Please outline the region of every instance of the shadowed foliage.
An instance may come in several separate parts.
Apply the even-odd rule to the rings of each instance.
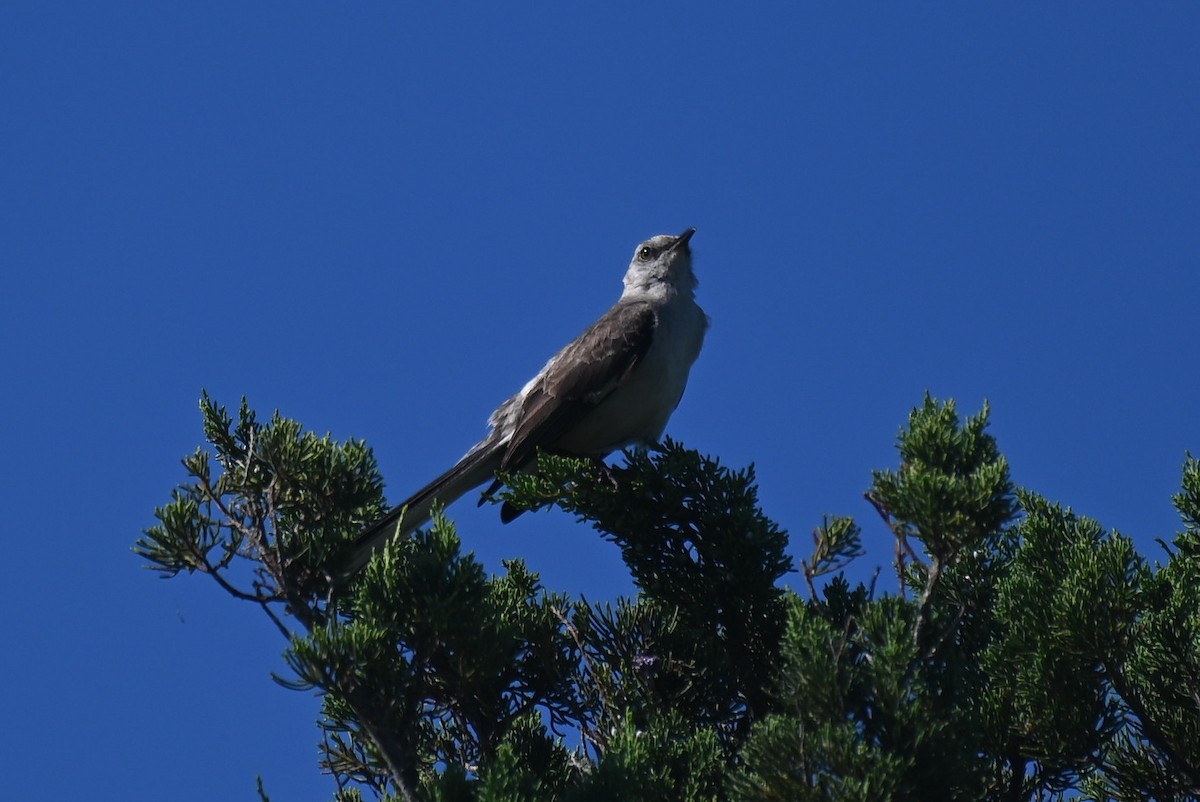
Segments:
[[[734,470],[671,441],[652,453],[628,453],[619,467],[542,454],[537,472],[513,477],[502,501],[521,509],[555,503],[618,547],[639,593],[600,604],[546,589],[519,559],[504,562],[502,574],[488,575],[440,513],[428,529],[392,542],[350,581],[342,570],[355,534],[387,511],[375,462],[366,444],[317,436],[278,414],[261,424],[244,400],[235,418],[205,395],[201,407],[207,444],[182,462],[187,476],[133,549],[165,577],[204,573],[226,592],[260,607],[288,640],[286,686],[322,692],[321,765],[335,780],[335,797],[472,802],[643,800],[1183,800],[1200,798],[1200,463],[1188,456],[1176,502],[1184,526],[1153,566],[1121,535],[1011,482],[1007,463],[987,429],[988,410],[961,420],[953,403],[925,398],[898,435],[898,466],[874,472],[865,499],[871,533],[892,539],[895,583],[850,586],[841,569],[863,555],[863,526],[847,516],[828,516],[813,529],[811,553],[798,560],[803,596],[783,584],[794,568],[786,533],[759,509],[752,469]]]

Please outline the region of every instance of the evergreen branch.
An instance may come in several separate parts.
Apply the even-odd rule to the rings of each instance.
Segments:
[[[922,637],[931,617],[935,591],[942,575],[943,564],[941,560],[935,556],[932,560],[927,572],[925,587],[920,600],[916,619],[913,630],[913,646],[921,650]]]
[[[563,626],[565,630],[570,636],[578,649],[581,659],[586,666],[588,676],[593,678],[592,684],[602,704],[605,708],[609,707],[606,691],[598,680],[599,675],[598,670],[577,628],[556,605],[551,605],[550,610],[555,617]],[[587,715],[581,708],[577,714],[577,724],[580,728],[581,740],[586,752],[588,745],[591,744],[597,760],[604,745],[599,731],[593,727],[587,725]]]
[[[208,573],[231,597],[256,603],[291,644],[286,658],[299,686],[323,693],[321,768],[334,774],[340,801],[370,793],[396,800],[710,799],[725,802],[773,799],[1026,799],[1191,797],[1200,792],[1200,768],[1191,752],[1194,651],[1167,651],[1182,671],[1140,674],[1111,646],[1127,622],[1163,600],[1140,590],[1133,551],[1103,550],[1097,525],[1026,502],[1024,526],[1013,527],[1007,464],[983,429],[987,413],[960,426],[952,406],[927,403],[901,435],[901,469],[878,473],[866,498],[893,534],[899,593],[874,594],[883,568],[853,590],[843,575],[815,585],[857,550],[857,528],[850,518],[832,519],[814,531],[814,551],[801,563],[808,599],[775,584],[791,567],[786,534],[764,516],[755,499],[753,470],[734,472],[673,444],[653,455],[630,453],[617,481],[606,468],[546,457],[539,473],[512,477],[531,499],[555,502],[593,524],[621,549],[641,596],[598,607],[543,594],[529,573],[489,579],[451,532],[401,539],[352,588],[324,582],[357,521],[383,503],[373,458],[362,443],[345,450],[282,418],[260,428],[245,407],[235,431],[223,411],[207,410],[206,431],[220,462],[203,449],[183,464],[195,479],[177,490],[135,551],[171,572]],[[1156,593],[1195,591],[1194,537],[1166,553],[1179,572]],[[1191,648],[1192,617],[1138,635],[1156,660],[1154,637]],[[703,793],[675,794],[671,782],[716,777]],[[1179,596],[1175,613],[1192,616],[1195,595]],[[1200,466],[1190,487],[1200,499]]]
[[[285,638],[290,638],[292,633],[270,607],[271,603],[284,601],[284,597],[276,592],[265,593],[261,592],[266,586],[260,583],[255,583],[255,592],[246,591],[229,582],[223,575],[223,570],[229,566],[236,553],[235,549],[226,549],[223,557],[215,563],[209,559],[207,553],[203,549],[195,548],[190,550],[199,571],[211,577],[214,582],[233,598],[258,604]],[[221,496],[213,486],[207,475],[198,475],[194,473],[198,487],[206,500],[214,504],[226,519],[225,528],[235,529],[252,542],[257,539],[255,532],[244,526],[228,507]]]
[[[831,520],[826,516],[819,527],[814,528],[812,534],[814,549],[810,559],[801,559],[801,570],[809,590],[811,600],[817,600],[817,594],[813,579],[843,568],[856,558],[865,554],[861,544],[861,531],[850,517],[839,517]]]
[[[887,507],[885,502],[872,491],[865,491],[864,498],[869,502],[895,537],[895,562],[899,584],[899,594],[902,600],[907,598],[907,588],[904,576],[905,570],[905,555],[915,564],[924,566],[924,562],[912,548],[908,541],[908,533],[904,528],[894,517]]]
[[[1109,661],[1104,664],[1106,673],[1118,693],[1138,719],[1142,733],[1171,763],[1174,770],[1178,771],[1186,777],[1189,784],[1188,794],[1200,794],[1200,769],[1190,764],[1186,757],[1173,747],[1169,738],[1157,724],[1119,665]]]
[[[198,473],[191,471],[193,476],[197,479],[198,487],[202,491],[206,500],[214,504],[227,519],[230,529],[237,529],[245,537],[249,538],[253,535],[252,531],[243,524],[240,516],[235,516],[225,503],[223,499],[223,493],[213,486],[208,473]],[[183,460],[184,467],[188,467],[188,462]]]
[[[254,442],[258,427],[250,425],[247,440],[247,445],[245,451],[245,459],[243,469],[242,485],[245,486],[248,481],[250,468],[254,453]]]
[[[830,638],[829,643],[833,667],[841,667],[842,659],[850,642],[856,623],[852,615],[847,614],[841,630],[841,634],[836,646]],[[845,708],[846,704],[845,695],[841,684],[834,682],[832,686],[839,708]]]
[[[378,750],[386,765],[392,782],[399,791],[405,802],[417,802],[418,798],[407,780],[403,766],[412,761],[406,760],[405,750],[382,728],[362,714],[370,711],[367,705],[357,704],[354,698],[346,697],[362,728]]]
[[[417,797],[412,787],[415,783],[415,771],[411,768],[414,761],[405,746],[394,736],[368,692],[356,683],[339,675],[332,675],[327,666],[323,668],[325,690],[335,692],[349,707],[357,724],[377,749],[387,769],[388,775],[406,802],[417,802]],[[311,634],[319,624],[324,625],[324,617],[311,608],[295,589],[285,584],[291,612]]]
[[[242,516],[235,516],[233,512],[224,501],[223,496],[212,484],[209,475],[196,476],[198,483],[198,487],[203,493],[206,500],[214,504],[221,513],[227,520],[226,526],[231,529],[236,529],[245,539],[250,540],[253,545],[258,546],[258,534],[254,528],[246,526],[242,520]]]
[[[800,562],[801,567],[801,571],[808,589],[810,600],[817,601],[818,595],[812,579],[817,575],[815,570],[811,568],[807,560],[802,558]]]
[[[867,599],[871,601],[875,600],[875,594],[878,580],[881,574],[882,569],[881,566],[877,566],[872,575],[871,581],[868,587]]]
[[[269,606],[269,601],[260,601],[259,605],[268,618],[276,627],[284,637],[286,639],[290,639],[293,633],[289,630],[283,622]]]

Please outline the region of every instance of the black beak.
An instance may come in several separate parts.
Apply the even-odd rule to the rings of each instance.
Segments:
[[[693,227],[686,230],[678,236],[677,240],[670,247],[674,249],[682,247],[686,247],[692,236],[696,233],[696,229]]]

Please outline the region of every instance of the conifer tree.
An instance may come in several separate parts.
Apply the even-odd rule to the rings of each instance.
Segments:
[[[1011,482],[1007,463],[987,429],[988,409],[962,420],[953,403],[926,398],[899,433],[899,466],[874,472],[864,502],[880,516],[864,524],[894,541],[895,582],[849,585],[841,570],[863,554],[861,525],[849,517],[827,517],[813,532],[812,551],[794,565],[785,532],[758,508],[753,469],[734,470],[670,441],[653,453],[629,453],[618,468],[542,454],[537,473],[513,477],[505,501],[524,507],[558,504],[619,549],[638,591],[636,597],[597,603],[547,588],[517,559],[490,577],[440,513],[429,528],[389,544],[358,577],[343,572],[355,534],[387,511],[377,466],[365,443],[317,436],[278,414],[262,424],[244,400],[235,418],[206,395],[200,400],[207,444],[183,461],[187,476],[134,547],[162,575],[206,574],[225,592],[258,606],[286,638],[291,687],[321,691],[322,768],[335,778],[337,800],[381,798],[451,802],[650,800],[1183,800],[1200,798],[1200,463],[1188,456],[1176,502],[1184,527],[1153,565],[1123,536]],[[784,581],[795,570],[807,592],[797,595]]]

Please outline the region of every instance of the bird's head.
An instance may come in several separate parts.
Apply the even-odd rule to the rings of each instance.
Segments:
[[[698,284],[692,271],[689,241],[695,232],[696,228],[690,228],[678,235],[659,235],[643,242],[637,246],[624,279],[625,293],[643,293],[659,291],[693,292]]]

